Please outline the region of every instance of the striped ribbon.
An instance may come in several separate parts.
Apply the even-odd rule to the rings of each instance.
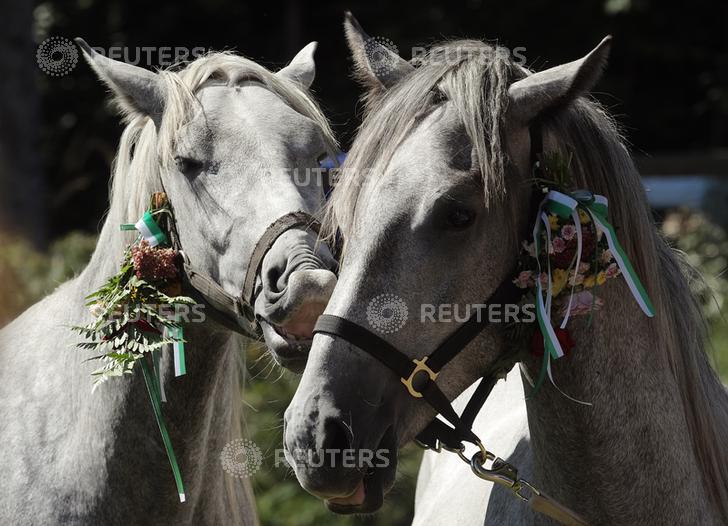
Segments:
[[[136,224],[121,224],[121,230],[138,230],[145,241],[152,247],[168,243],[168,239],[155,220],[151,213],[147,209]]]
[[[185,353],[183,327],[180,325],[167,328],[170,337],[174,339],[173,348],[174,365],[175,373],[175,378],[186,374],[186,368]]]
[[[156,382],[155,377],[150,370],[144,358],[140,360],[145,382],[151,401],[156,421],[159,428],[178,491],[180,502],[185,502],[186,498],[185,492],[180,470],[161,410],[161,400],[159,388]]]
[[[548,248],[550,244],[550,226],[547,213],[554,214],[563,219],[571,217],[574,222],[577,236],[577,251],[575,273],[579,270],[583,243],[581,224],[578,212],[580,208],[590,216],[598,232],[605,236],[610,250],[619,269],[635,299],[642,310],[648,317],[653,317],[655,313],[652,303],[643,285],[637,275],[617,237],[613,227],[607,220],[608,208],[608,200],[603,195],[597,195],[585,190],[578,190],[568,194],[553,190],[548,192],[540,205],[533,229],[533,236],[538,269],[538,277],[536,281],[536,315],[540,330],[544,338],[544,359],[539,376],[534,386],[534,394],[540,387],[547,375],[553,381],[551,373],[551,361],[564,356],[563,349],[554,332],[551,317],[552,285],[550,263],[547,249],[547,274],[546,301],[544,301],[544,292],[540,277],[543,273],[539,256],[540,252],[541,235],[545,227]],[[575,285],[572,285],[568,306],[560,328],[565,328],[569,318]]]

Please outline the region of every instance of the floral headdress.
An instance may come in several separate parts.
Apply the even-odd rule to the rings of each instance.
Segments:
[[[538,167],[543,176],[534,178],[536,186],[544,196],[538,207],[531,239],[523,241],[518,273],[513,282],[531,296],[535,302],[539,332],[534,336],[535,347],[542,345],[544,360],[538,379],[534,384],[535,390],[539,388],[547,375],[551,378],[550,361],[562,357],[573,343],[565,328],[571,316],[589,315],[603,307],[603,300],[598,297],[598,288],[608,280],[622,275],[643,312],[650,317],[654,316],[654,307],[618,240],[613,226],[607,221],[608,203],[606,197],[584,190],[574,190],[569,174],[570,159],[566,160],[556,153],[546,155]],[[560,319],[558,327],[553,324]]]

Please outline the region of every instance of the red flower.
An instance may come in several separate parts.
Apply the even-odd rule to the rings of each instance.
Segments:
[[[575,236],[567,242],[566,247],[561,253],[555,253],[551,255],[552,261],[557,268],[566,269],[572,261],[576,253],[577,247],[577,237]],[[593,258],[597,240],[594,231],[587,225],[582,225],[582,246],[581,261],[589,262]]]
[[[141,279],[149,280],[161,280],[177,278],[178,274],[177,259],[177,252],[170,248],[164,249],[156,247],[150,247],[147,241],[143,240],[137,245],[132,248],[132,258],[136,276]]]
[[[558,328],[554,328],[554,332],[563,350],[565,355],[568,355],[570,352],[576,345],[569,332],[568,329],[563,329],[556,327]],[[544,339],[539,326],[533,333],[531,344],[531,354],[535,356],[542,357],[545,351],[544,343]]]

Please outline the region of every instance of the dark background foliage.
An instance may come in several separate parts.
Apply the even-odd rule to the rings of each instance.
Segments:
[[[696,0],[688,4],[674,0],[526,0],[507,2],[468,0],[463,2],[423,0],[333,2],[296,0],[255,2],[224,0],[194,0],[185,2],[129,0],[57,0],[35,3],[19,0],[2,0],[3,83],[0,105],[0,197],[5,227],[20,230],[42,244],[74,228],[95,232],[106,205],[107,176],[121,129],[118,120],[105,103],[106,91],[82,62],[68,75],[60,78],[46,76],[35,64],[35,46],[49,36],[82,37],[95,47],[178,46],[236,50],[274,69],[283,65],[308,41],[319,41],[317,56],[318,73],[314,88],[345,148],[356,129],[359,89],[349,77],[350,64],[342,30],[343,12],[352,9],[370,35],[390,38],[407,59],[412,47],[455,36],[493,39],[508,47],[525,47],[528,63],[536,70],[580,57],[608,33],[615,37],[611,63],[596,95],[620,118],[637,153],[703,150],[728,146],[728,3],[718,0]]]

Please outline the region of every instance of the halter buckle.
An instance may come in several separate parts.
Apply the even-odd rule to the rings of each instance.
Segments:
[[[425,372],[432,381],[436,380],[439,373],[437,373],[430,368],[426,363],[428,358],[427,356],[419,360],[415,358],[412,360],[415,365],[414,369],[410,374],[408,378],[401,378],[401,382],[404,384],[411,396],[415,398],[422,398],[422,393],[416,390],[413,385],[413,381],[416,374],[420,372]]]

